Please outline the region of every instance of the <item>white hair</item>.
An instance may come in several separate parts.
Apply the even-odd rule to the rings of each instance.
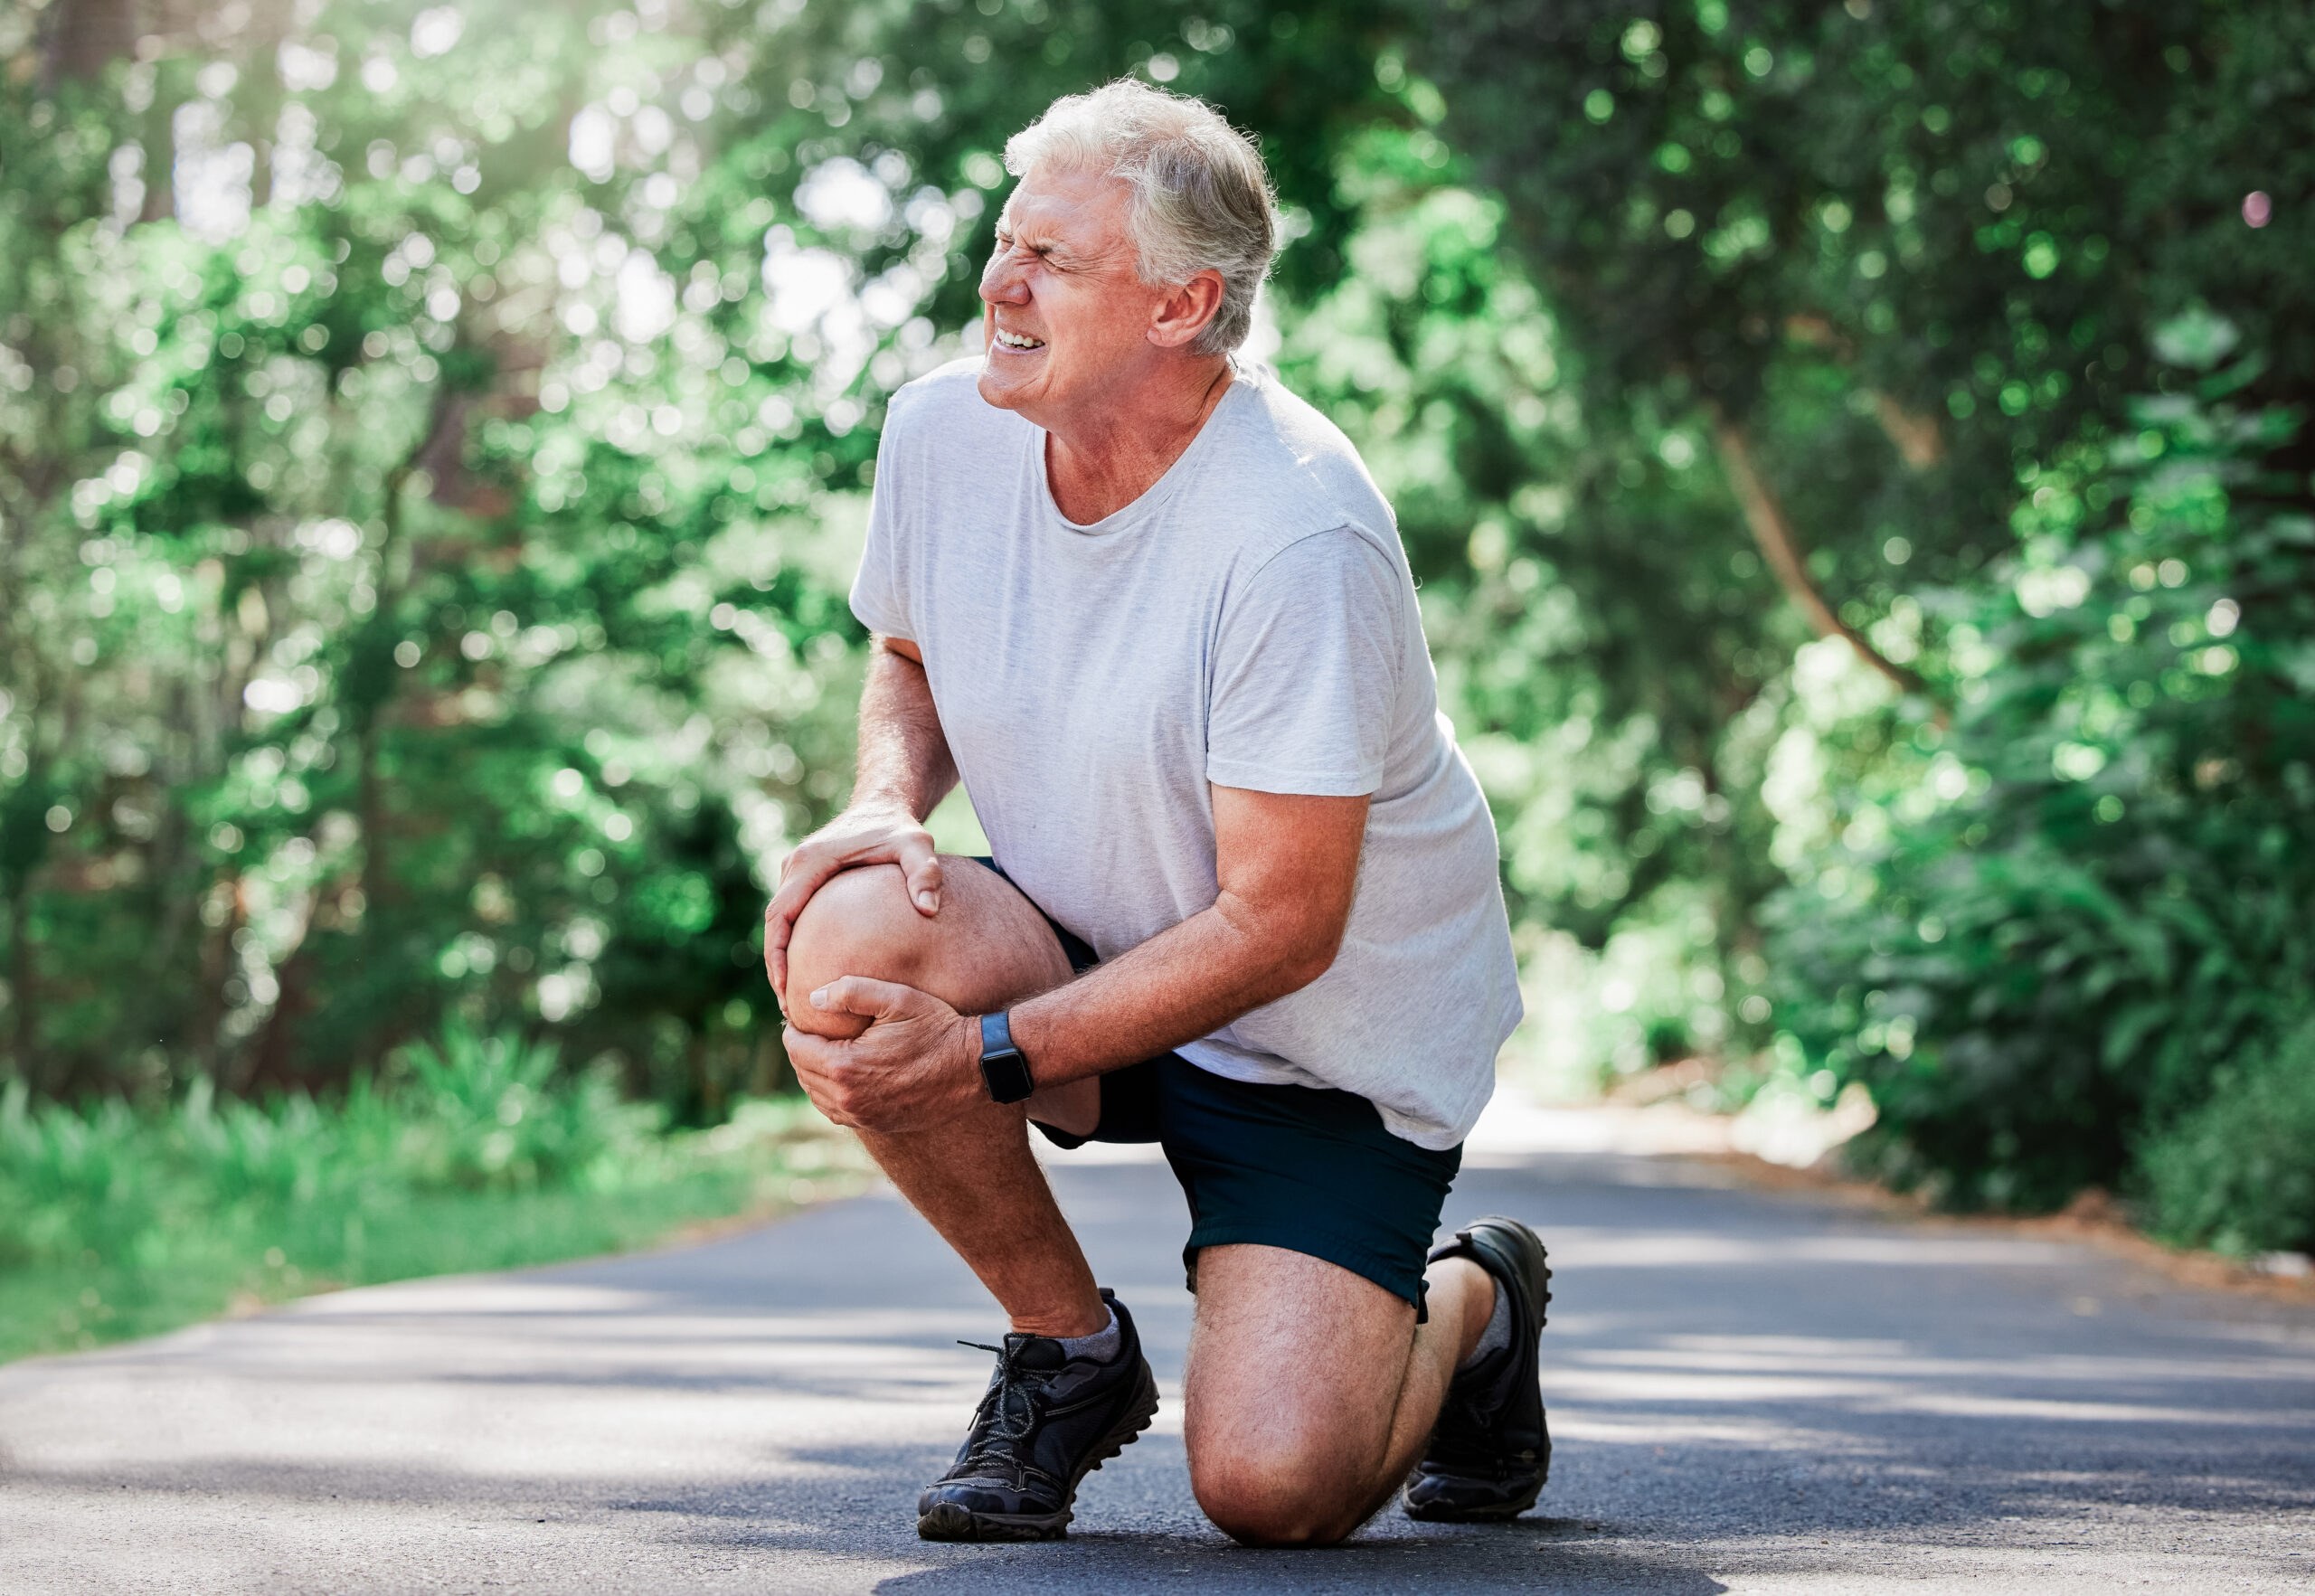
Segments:
[[[1167,93],[1129,79],[1056,100],[1035,124],[1011,137],[1005,147],[1005,167],[1017,178],[1042,165],[1098,170],[1126,182],[1134,194],[1129,223],[1142,280],[1157,286],[1179,286],[1206,269],[1220,272],[1224,288],[1216,314],[1189,346],[1195,354],[1224,354],[1239,345],[1248,335],[1254,302],[1276,250],[1278,234],[1274,201],[1261,157],[1252,140],[1201,99]]]

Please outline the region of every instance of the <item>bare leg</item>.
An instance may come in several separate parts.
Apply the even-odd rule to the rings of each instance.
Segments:
[[[1303,1254],[1256,1244],[1204,1248],[1197,1261],[1196,1315],[1186,1378],[1186,1438],[1195,1494],[1209,1517],[1233,1537],[1253,1545],[1329,1544],[1347,1536],[1387,1501],[1410,1471],[1430,1436],[1456,1365],[1474,1349],[1493,1309],[1495,1281],[1474,1262],[1454,1258],[1431,1267],[1427,1324],[1416,1325],[1413,1307],[1352,1271]]]
[[[1027,1115],[1082,1133],[1098,1119],[1098,1083],[1087,1080],[1010,1107],[994,1103],[939,1130],[901,1135],[860,1131],[862,1142],[902,1194],[954,1249],[1003,1306],[1017,1331],[1064,1337],[1098,1332],[1109,1320],[1088,1265],[1027,1146]],[[1056,939],[1035,908],[1004,879],[969,859],[945,855],[941,911],[929,921],[909,904],[899,868],[878,864],[843,872],[818,889],[794,925],[784,1006],[793,1025],[825,1035],[855,1036],[867,1027],[860,1016],[816,1011],[805,998],[813,988],[842,975],[866,977],[913,986],[970,1015],[993,1011],[1068,981],[1070,968]]]

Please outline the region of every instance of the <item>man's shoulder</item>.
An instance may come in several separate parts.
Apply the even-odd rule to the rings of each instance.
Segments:
[[[1352,526],[1387,537],[1395,531],[1394,517],[1352,441],[1318,409],[1290,391],[1270,367],[1254,366],[1241,371],[1238,382],[1245,392],[1229,449],[1234,456],[1224,475],[1235,484],[1263,483],[1272,495],[1290,499],[1296,512],[1290,519],[1308,525]],[[1273,515],[1285,506],[1271,504],[1264,508]]]
[[[1018,419],[987,403],[980,395],[978,382],[985,363],[980,355],[969,355],[955,359],[908,382],[894,392],[887,406],[886,433],[927,428],[941,432],[959,424],[998,427]]]
[[[1314,458],[1339,457],[1357,461],[1357,451],[1347,437],[1317,408],[1290,389],[1274,368],[1265,364],[1249,364],[1240,367],[1236,382],[1252,396],[1266,424],[1264,429],[1299,454]]]
[[[878,447],[885,467],[903,469],[915,478],[927,469],[939,476],[953,471],[984,469],[1008,439],[1016,438],[1026,423],[1011,412],[988,404],[978,391],[983,361],[976,356],[954,360],[903,385],[889,400]]]

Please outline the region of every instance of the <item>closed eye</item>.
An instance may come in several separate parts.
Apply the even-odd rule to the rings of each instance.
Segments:
[[[1040,242],[1022,243],[1015,232],[1000,225],[995,232],[995,243],[999,253],[1008,253],[1017,247],[1042,260],[1051,260],[1054,245]]]

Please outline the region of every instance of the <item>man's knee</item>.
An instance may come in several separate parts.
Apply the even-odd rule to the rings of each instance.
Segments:
[[[847,869],[830,878],[815,892],[795,921],[789,940],[788,992],[782,996],[790,1023],[807,1033],[844,1038],[860,1034],[869,1023],[860,1016],[813,1009],[808,995],[818,987],[845,975],[918,986],[936,934],[935,921],[920,913],[908,900],[902,873],[897,865],[877,864]]]
[[[1329,1545],[1353,1534],[1366,1516],[1362,1481],[1345,1478],[1341,1456],[1297,1447],[1263,1451],[1231,1450],[1222,1454],[1192,1457],[1192,1488],[1202,1510],[1216,1526],[1242,1544],[1257,1546]]]

